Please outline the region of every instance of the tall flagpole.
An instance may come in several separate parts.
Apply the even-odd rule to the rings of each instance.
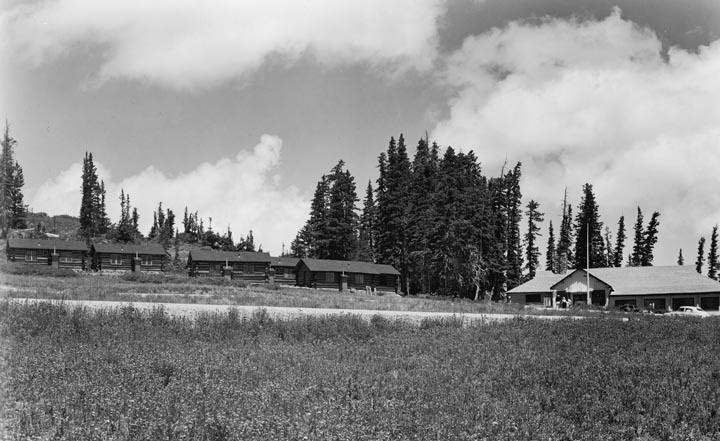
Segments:
[[[587,295],[586,300],[588,305],[592,304],[591,303],[590,293],[589,278],[589,253],[590,249],[589,240],[589,224],[586,224],[586,281]]]

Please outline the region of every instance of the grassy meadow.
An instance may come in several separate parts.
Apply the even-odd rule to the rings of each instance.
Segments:
[[[385,439],[670,440],[707,440],[720,438],[720,320],[640,317],[626,322],[605,319],[547,322],[520,318],[507,323],[463,328],[458,322],[426,321],[420,327],[378,319],[367,322],[351,317],[309,318],[275,322],[262,313],[243,321],[234,313],[201,316],[196,322],[168,317],[161,308],[144,314],[131,307],[95,312],[47,304],[23,305],[0,302],[3,396],[0,416],[8,439],[109,440]]]

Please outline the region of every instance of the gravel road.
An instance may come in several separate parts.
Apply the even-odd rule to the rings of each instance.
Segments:
[[[82,306],[91,309],[102,309],[115,308],[130,305],[141,310],[149,310],[161,306],[171,316],[194,318],[203,313],[222,313],[235,308],[241,317],[251,317],[254,313],[264,309],[271,318],[278,319],[288,319],[309,316],[356,316],[368,321],[374,316],[417,324],[421,323],[425,319],[460,319],[467,325],[481,323],[501,322],[520,317],[542,320],[575,319],[587,318],[582,316],[519,315],[515,314],[490,314],[435,312],[373,310],[347,309],[315,308],[221,305],[143,302],[125,302],[74,300],[53,300],[26,298],[18,298],[10,300],[19,303],[27,302],[31,303],[42,302],[63,303],[69,307]]]

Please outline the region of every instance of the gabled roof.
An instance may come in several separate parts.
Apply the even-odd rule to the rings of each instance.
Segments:
[[[627,295],[651,295],[674,294],[720,293],[720,282],[716,281],[696,272],[694,266],[687,266],[658,266],[636,267],[602,268],[592,268],[588,270],[590,276],[612,287],[612,296]],[[585,269],[578,269],[572,272],[564,274],[555,274],[548,272],[538,272],[535,278],[509,291],[508,293],[531,293],[548,292],[560,287],[562,281],[578,271],[585,275]]]
[[[590,274],[610,285],[613,290],[612,295],[626,295],[694,293],[720,292],[720,282],[716,281],[696,272],[694,266],[677,266],[624,267],[618,268],[593,268],[589,270]]]
[[[295,267],[300,260],[300,258],[290,257],[271,257],[271,266],[286,267]]]
[[[390,265],[382,264],[376,264],[368,262],[350,261],[315,259],[304,258],[300,260],[313,272],[319,271],[330,272],[343,272],[369,274],[382,274],[397,275],[401,274],[395,268]]]
[[[161,245],[157,243],[140,244],[120,243],[94,243],[92,246],[96,252],[101,253],[126,254],[132,254],[161,255],[167,254]]]
[[[539,293],[550,292],[552,291],[551,287],[559,281],[565,278],[569,274],[556,274],[549,271],[537,271],[534,278],[508,291],[508,294],[521,293]]]
[[[8,238],[7,245],[10,248],[34,249],[53,250],[87,251],[89,249],[84,241],[65,241],[57,239],[30,239]]]
[[[190,251],[189,256],[189,260],[196,261],[223,262],[249,262],[270,263],[271,259],[269,253],[263,252],[235,251],[223,251],[211,250],[195,249]]]

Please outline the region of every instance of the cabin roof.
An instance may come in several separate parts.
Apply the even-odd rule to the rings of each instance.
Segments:
[[[300,260],[300,258],[292,257],[271,257],[271,266],[284,267],[295,267]]]
[[[398,275],[400,274],[393,266],[384,264],[377,264],[368,262],[335,260],[315,259],[304,258],[300,260],[313,272],[319,271],[330,272],[344,272],[368,274],[381,274]]]
[[[550,292],[552,291],[551,287],[569,275],[567,274],[556,274],[549,271],[537,271],[534,278],[508,291],[508,294],[521,293],[537,293]]]
[[[92,246],[96,253],[128,254],[164,255],[167,254],[166,253],[162,246],[158,243],[137,244],[125,243],[94,243]]]
[[[196,261],[223,262],[251,262],[270,263],[271,259],[269,253],[263,252],[237,251],[223,251],[211,250],[195,249],[190,251],[189,260]]]
[[[89,249],[84,241],[66,241],[58,239],[32,239],[8,238],[7,245],[9,248],[32,249],[54,250],[86,251]]]

